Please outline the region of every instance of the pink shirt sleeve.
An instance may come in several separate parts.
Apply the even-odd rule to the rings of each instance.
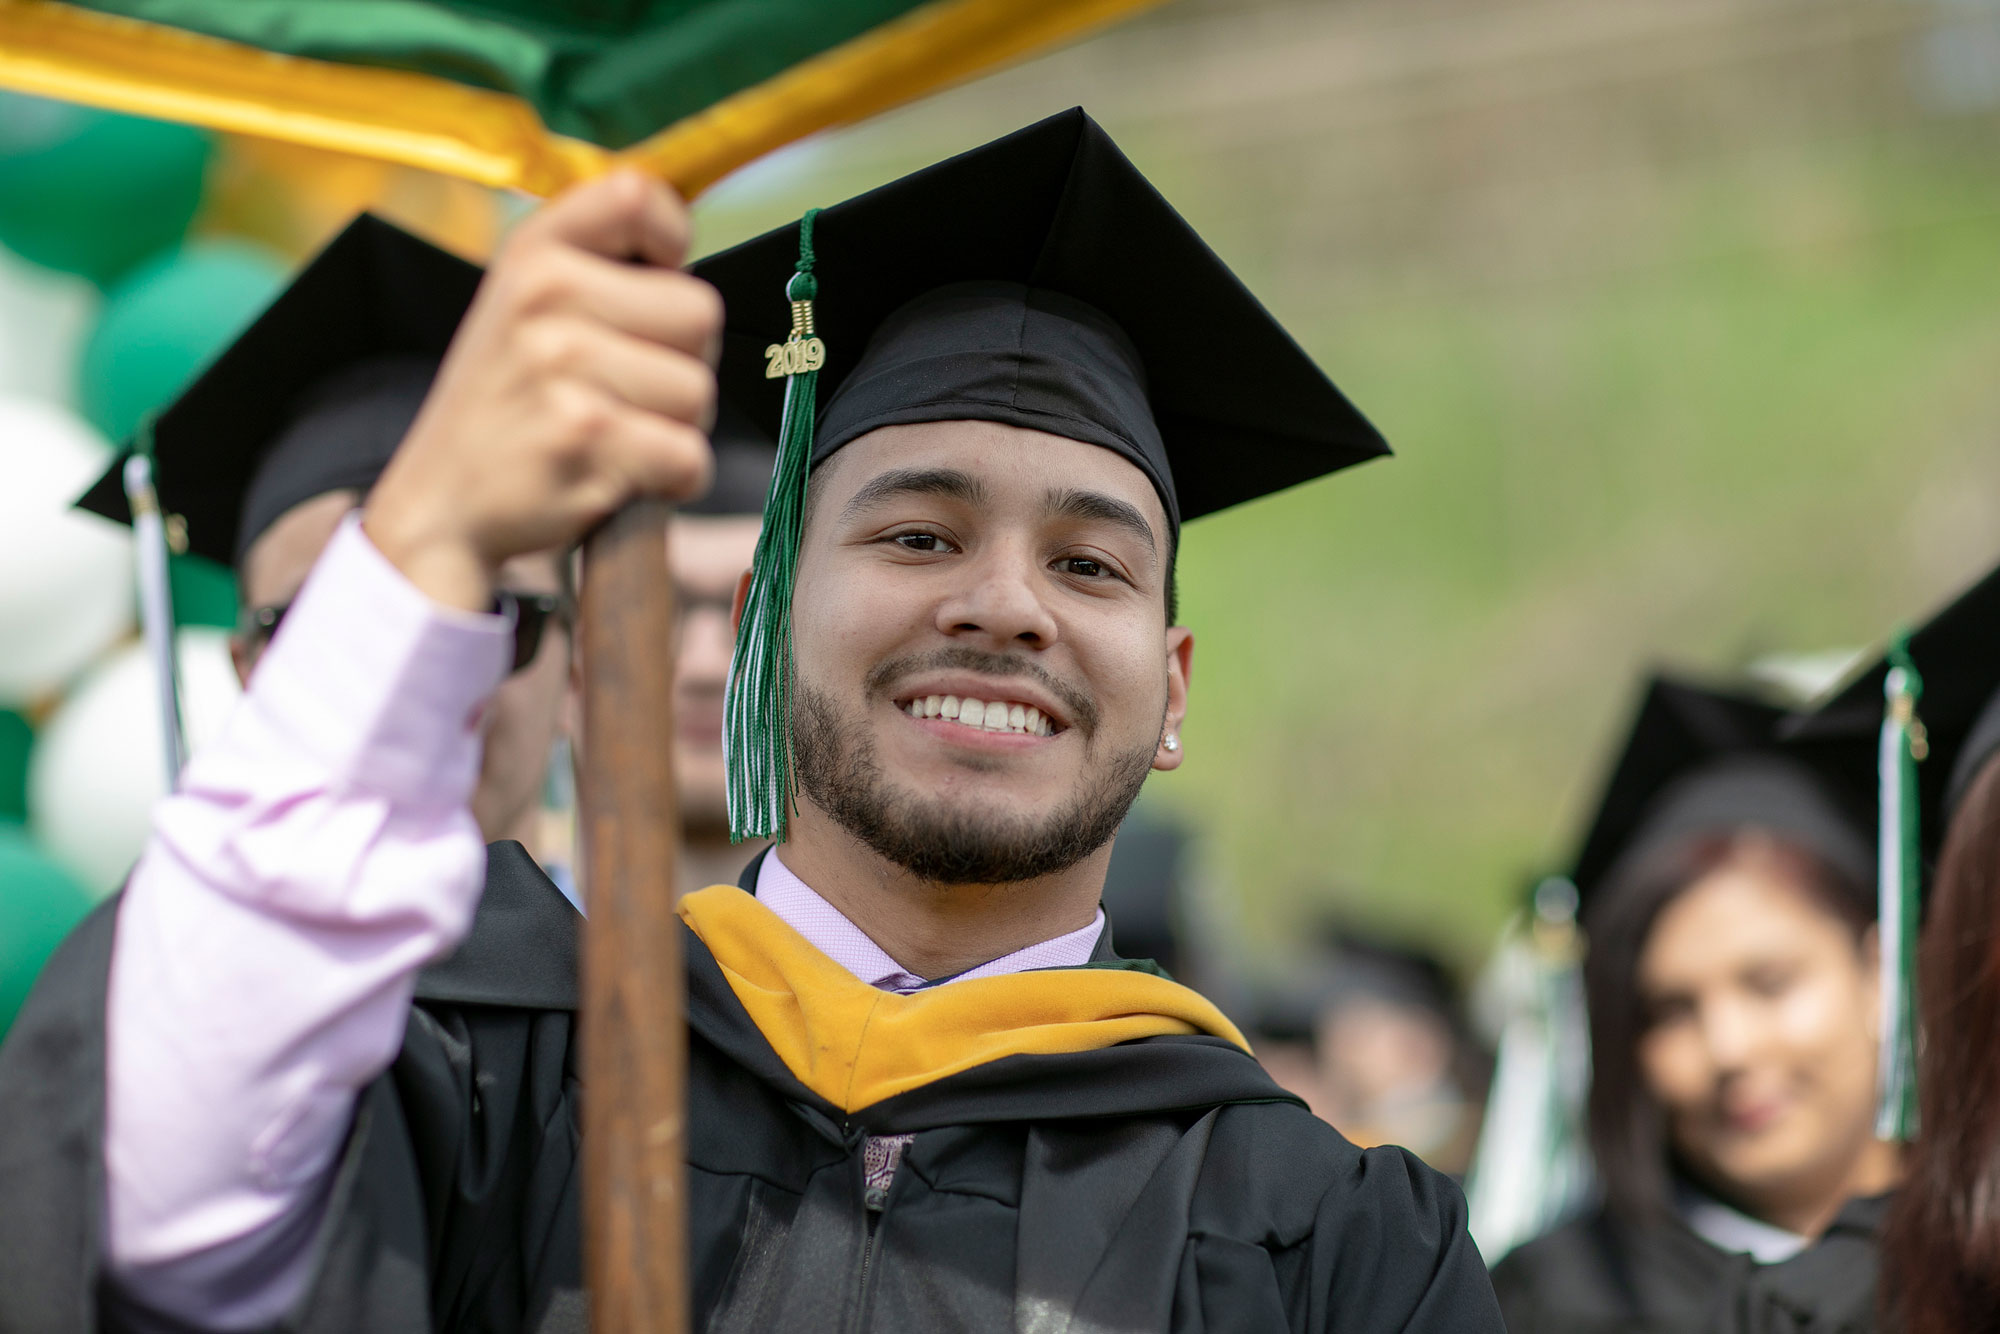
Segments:
[[[303,1295],[313,1225],[360,1090],[394,1060],[419,968],[450,950],[468,929],[484,882],[484,843],[468,807],[480,764],[479,711],[506,671],[510,630],[503,618],[455,612],[431,603],[379,554],[351,517],[328,546],[223,732],[187,768],[181,790],[158,808],[151,840],[120,904],[107,1003],[106,1144],[109,1273],[127,1298],[203,1329],[245,1329],[277,1319]]]

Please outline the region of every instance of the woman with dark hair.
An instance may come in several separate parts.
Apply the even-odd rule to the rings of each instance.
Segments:
[[[1836,778],[1781,748],[1772,737],[1782,712],[1741,697],[1658,679],[1650,689],[1575,870],[1588,949],[1583,972],[1591,1026],[1590,1139],[1604,1191],[1600,1207],[1507,1255],[1492,1275],[1513,1334],[1559,1331],[1842,1331],[1872,1328],[1877,1221],[1899,1172],[1897,1148],[1874,1138],[1878,988],[1872,838],[1866,812]]]

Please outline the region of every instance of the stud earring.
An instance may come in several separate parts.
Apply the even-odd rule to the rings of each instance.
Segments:
[[[1173,734],[1167,734],[1163,740],[1163,746],[1169,752],[1177,752],[1180,748],[1180,742],[1177,736]]]

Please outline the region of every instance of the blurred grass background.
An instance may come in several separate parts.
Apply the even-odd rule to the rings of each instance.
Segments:
[[[1198,635],[1187,765],[1147,794],[1206,834],[1213,877],[1254,941],[1277,943],[1322,903],[1472,960],[1539,870],[1565,861],[1646,665],[1730,672],[1767,653],[1866,645],[1976,576],[2000,549],[2000,4],[1989,0],[1181,0],[1135,24],[864,127],[805,144],[719,188],[699,205],[703,249],[714,249],[1077,102],[1092,112],[1387,434],[1398,456],[1192,526],[1181,559],[1184,617]]]

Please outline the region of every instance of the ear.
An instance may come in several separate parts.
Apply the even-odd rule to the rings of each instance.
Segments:
[[[739,577],[733,600],[731,615],[731,626],[732,638],[740,634],[740,626],[752,580],[752,570],[746,569]]]
[[[1181,734],[1186,715],[1193,648],[1193,634],[1188,628],[1176,626],[1168,629],[1166,639],[1167,702],[1160,741],[1156,749],[1152,767],[1156,771],[1170,771],[1179,768],[1185,752]]]

